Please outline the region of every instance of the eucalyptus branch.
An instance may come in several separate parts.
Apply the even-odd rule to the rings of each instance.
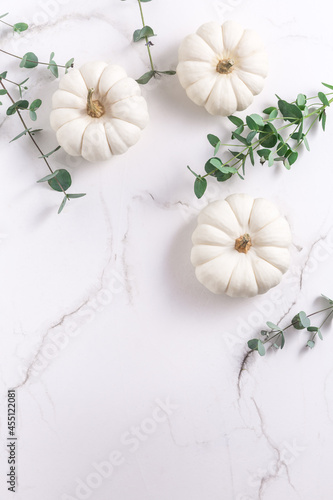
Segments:
[[[22,100],[22,90],[26,90],[29,88],[23,85],[30,79],[28,77],[20,83],[14,81],[7,78],[7,71],[0,73],[0,96],[7,96],[11,103],[6,112],[7,116],[17,114],[24,128],[22,132],[9,142],[15,141],[24,136],[28,135],[41,156],[39,158],[43,159],[50,173],[36,182],[47,182],[51,189],[63,193],[64,197],[59,208],[58,213],[62,211],[67,201],[73,198],[78,198],[86,195],[83,193],[66,193],[72,183],[71,174],[65,169],[53,170],[49,162],[48,158],[53,154],[60,149],[60,145],[45,155],[34,137],[34,135],[43,129],[33,129],[28,127],[26,122],[23,117],[23,112],[28,110],[31,121],[37,121],[37,111],[42,104],[41,99],[36,99],[30,103],[26,99]],[[70,67],[73,67],[74,59],[70,59],[65,65],[58,65],[54,60],[54,52],[51,53],[49,63],[40,62],[37,56],[32,52],[28,52],[22,57],[15,55],[0,48],[0,52],[20,60],[20,67],[30,69],[40,65],[45,65],[57,79],[59,73],[58,68],[64,68],[66,73]],[[7,14],[0,15],[0,22],[12,28],[14,32],[20,33],[28,29],[27,23],[17,23],[12,25],[2,20]],[[17,101],[11,96],[3,82],[7,82],[18,87],[19,92],[21,99]]]
[[[151,42],[150,38],[156,36],[153,29],[150,26],[146,25],[143,12],[142,6],[142,2],[148,2],[152,0],[137,0],[138,2],[142,24],[142,28],[135,30],[133,34],[133,41],[138,42],[144,39],[147,50],[151,70],[145,73],[139,78],[136,81],[140,84],[145,84],[149,82],[152,78],[158,75],[174,75],[177,73],[173,70],[159,71],[155,69],[151,52],[151,48],[154,44]]]
[[[25,122],[19,109],[17,109],[17,113],[20,119],[25,131],[27,131],[27,133],[44,160],[51,174],[55,174],[49,163],[43,152],[34,138],[30,130],[27,126],[26,122]],[[1,80],[0,79],[0,84],[2,87],[6,92],[6,94],[11,101],[14,106],[15,106],[15,102],[11,95],[10,95],[8,91]],[[67,196],[66,192],[63,188],[59,181],[57,181],[58,184],[62,192]]]
[[[258,351],[259,355],[264,356],[266,351],[264,344],[268,343],[273,347],[277,349],[283,349],[285,342],[285,332],[292,327],[297,330],[303,330],[305,329],[312,334],[310,339],[307,341],[306,346],[312,349],[315,345],[315,337],[318,336],[323,341],[323,337],[321,331],[322,326],[326,323],[333,313],[333,300],[323,295],[322,296],[328,301],[329,306],[307,315],[303,310],[294,316],[290,324],[283,328],[269,321],[266,324],[270,330],[261,330],[261,335],[264,340],[256,338],[249,340],[247,344],[250,349],[249,354],[254,351]],[[309,318],[325,311],[329,311],[329,313],[320,324],[319,326],[312,326]]]
[[[325,132],[326,118],[326,110],[333,101],[332,92],[326,93],[320,92],[315,96],[307,98],[304,94],[298,94],[297,99],[290,103],[278,97],[278,105],[264,109],[262,115],[256,114],[247,115],[244,122],[241,118],[232,115],[228,117],[235,127],[230,139],[238,141],[233,145],[225,144],[216,136],[208,133],[207,139],[214,148],[214,156],[205,163],[205,174],[201,175],[188,168],[195,177],[194,190],[197,197],[201,199],[207,188],[207,176],[215,177],[218,182],[223,182],[236,174],[244,181],[246,161],[250,160],[251,164],[255,165],[254,152],[259,156],[261,165],[267,162],[269,167],[281,161],[288,171],[298,158],[298,149],[303,143],[308,151],[310,149],[307,136],[317,121],[321,121],[323,130]],[[226,147],[231,155],[226,160],[216,156],[221,147]],[[285,140],[281,135],[282,131],[293,126],[292,131]],[[279,128],[274,127],[273,121],[281,120],[285,123]],[[243,148],[238,151],[229,150],[230,147]],[[333,86],[323,83],[328,89],[333,90]],[[313,99],[318,99],[318,102],[310,103]],[[310,125],[304,130],[307,124],[310,120]],[[308,105],[315,109],[310,111]],[[242,168],[242,175],[238,172]],[[244,135],[245,126],[247,129]]]
[[[59,208],[58,213],[62,211],[67,201],[70,201],[71,198],[78,198],[86,195],[82,193],[74,194],[69,194],[66,190],[71,184],[71,178],[69,173],[65,169],[53,170],[47,158],[61,147],[59,146],[49,153],[45,154],[40,147],[34,137],[35,133],[42,129],[33,130],[28,127],[22,115],[21,110],[29,109],[29,110],[33,117],[37,108],[43,103],[39,100],[35,100],[29,107],[28,101],[15,101],[7,89],[3,82],[3,78],[0,78],[0,85],[2,88],[2,93],[8,97],[12,104],[7,110],[7,115],[17,114],[24,128],[23,132],[22,132],[11,141],[12,142],[25,135],[29,136],[45,163],[50,173],[51,174],[36,182],[43,182],[48,181],[51,188],[57,191],[61,191],[64,195],[63,200]]]
[[[64,64],[66,65],[61,65],[54,62],[43,62],[39,61],[34,58],[33,59],[29,59],[28,57],[23,56],[23,57],[13,54],[2,49],[0,49],[0,53],[1,52],[12,57],[19,59],[24,62],[36,65],[45,65],[49,67],[51,66],[55,66],[55,67],[68,69],[70,67],[74,67],[72,61],[68,67],[68,63]],[[27,67],[29,66],[24,66]]]

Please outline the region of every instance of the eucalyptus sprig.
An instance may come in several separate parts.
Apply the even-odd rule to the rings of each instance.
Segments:
[[[317,121],[321,122],[323,131],[325,131],[326,119],[326,110],[333,101],[332,92],[328,93],[319,92],[316,96],[307,98],[305,94],[299,94],[294,102],[288,102],[277,96],[277,106],[272,106],[263,110],[262,115],[256,114],[247,115],[244,122],[240,117],[232,115],[228,117],[236,128],[231,135],[232,144],[223,144],[219,138],[212,134],[208,134],[207,139],[214,149],[214,156],[207,161],[204,167],[206,174],[200,175],[193,171],[189,166],[187,167],[195,177],[194,188],[195,195],[201,199],[207,188],[207,177],[212,176],[219,182],[223,182],[236,174],[244,181],[246,163],[249,159],[251,164],[255,166],[255,153],[260,159],[261,164],[268,163],[269,168],[280,161],[288,171],[297,160],[299,147],[304,144],[307,150],[310,150],[307,136],[314,125]],[[216,156],[222,146],[228,149],[228,157],[223,159]],[[281,135],[283,131],[292,127],[292,130],[286,138]],[[333,91],[333,85],[322,83],[326,87]],[[276,127],[273,122],[282,121],[281,127]],[[233,148],[239,148],[236,152]]]
[[[151,70],[145,73],[139,78],[136,81],[140,84],[146,84],[154,77],[161,75],[175,75],[177,71],[171,70],[166,70],[162,71],[156,70],[154,65],[150,48],[154,45],[150,39],[151,38],[156,36],[153,29],[149,26],[145,24],[142,6],[141,4],[149,2],[152,0],[137,0],[138,2],[142,24],[142,28],[136,29],[133,34],[133,42],[139,42],[144,40],[146,45],[150,64]]]
[[[248,341],[247,344],[250,349],[249,353],[256,350],[260,356],[264,356],[266,352],[265,343],[276,349],[283,349],[285,342],[285,332],[292,327],[297,330],[302,330],[306,329],[311,334],[310,339],[306,341],[306,346],[312,349],[315,345],[315,340],[318,335],[319,340],[323,340],[321,329],[326,322],[333,314],[333,300],[323,295],[321,296],[328,301],[329,306],[325,308],[307,315],[304,311],[301,311],[293,317],[290,324],[283,328],[269,321],[266,324],[269,330],[261,330],[262,339],[255,338]],[[323,312],[329,312],[319,326],[312,326],[309,318]]]
[[[10,100],[11,104],[6,111],[6,116],[17,114],[23,126],[23,130],[9,142],[13,142],[24,136],[29,136],[39,153],[41,158],[46,165],[50,173],[36,182],[47,182],[51,189],[63,193],[63,198],[58,213],[61,213],[66,203],[73,198],[78,198],[86,195],[83,193],[66,193],[72,183],[71,174],[65,169],[53,170],[49,162],[48,158],[61,148],[58,146],[48,153],[44,154],[37,142],[34,136],[43,129],[38,128],[34,129],[28,126],[22,114],[27,111],[29,114],[29,118],[33,121],[37,121],[37,110],[42,106],[42,100],[37,98],[30,103],[27,99],[22,99],[24,91],[28,90],[26,83],[29,79],[28,77],[19,83],[7,78],[7,71],[3,71],[0,75],[0,96],[5,96]],[[0,52],[21,60],[20,67],[29,69],[34,68],[40,64],[46,66],[56,78],[59,76],[59,68],[63,67],[66,73],[70,67],[73,67],[74,59],[70,59],[65,65],[57,65],[54,59],[54,52],[52,52],[48,63],[40,62],[35,54],[31,52],[27,53],[22,57],[10,53],[0,48]],[[28,29],[28,25],[24,23],[17,23],[12,25],[2,20],[7,14],[0,16],[0,22],[12,28],[14,32],[20,33]],[[9,92],[7,88],[7,82],[17,88],[19,92],[20,99],[15,100]]]

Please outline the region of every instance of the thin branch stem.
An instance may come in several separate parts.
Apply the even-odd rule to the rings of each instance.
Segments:
[[[154,66],[150,49],[149,41],[148,37],[145,37],[146,45],[148,53],[151,68],[155,73],[155,69]],[[143,13],[142,5],[140,0],[138,0],[138,1],[140,12],[143,28],[144,27],[146,26]]]
[[[56,66],[61,68],[65,68],[66,70],[66,67],[67,66],[58,64],[42,62],[38,61],[38,65]],[[0,49],[0,53],[1,52],[10,56],[18,59],[23,60],[23,57],[21,57],[6,51],[2,49]],[[26,59],[26,62],[29,62],[36,63],[37,61]]]
[[[0,18],[0,22],[1,22],[6,25],[13,28],[15,27],[9,23],[6,22],[1,19]]]
[[[21,112],[17,109],[16,111],[23,126],[30,138],[41,155],[47,167],[52,174],[54,174],[54,172],[40,147],[29,130],[22,116]],[[8,92],[8,91],[4,85],[2,80],[0,80],[0,84],[4,90],[6,90],[7,94],[6,94],[13,104],[15,104],[15,102],[11,95]],[[68,196],[66,192],[63,188],[61,184],[55,176],[55,179],[65,196],[68,198]]]

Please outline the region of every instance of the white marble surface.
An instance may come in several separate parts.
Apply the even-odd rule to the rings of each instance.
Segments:
[[[316,298],[321,292],[333,296],[332,167],[330,157],[333,116],[329,110],[326,135],[315,129],[310,141],[311,153],[304,152],[292,171],[257,165],[247,173],[245,183],[236,178],[221,186],[211,182],[206,196],[200,202],[193,196],[192,179],[185,165],[200,171],[211,150],[205,138],[207,133],[222,134],[229,125],[226,119],[212,117],[189,101],[175,77],[167,77],[143,87],[152,118],[140,141],[125,155],[97,165],[70,159],[62,151],[51,159],[55,168],[65,165],[73,175],[73,190],[87,192],[87,197],[72,203],[59,217],[56,212],[61,197],[35,181],[47,173],[28,138],[9,145],[8,141],[21,129],[17,117],[5,118],[4,107],[0,110],[1,171],[0,220],[1,331],[0,358],[1,423],[0,499],[13,498],[6,488],[6,389],[18,386],[18,477],[17,500],[68,500],[88,498],[95,500],[279,500],[331,500],[333,491],[332,460],[333,450],[333,337],[329,327],[325,328],[324,342],[311,351],[304,349],[307,334],[290,331],[284,351],[252,358],[238,378],[248,339],[256,335],[267,319],[285,324],[290,315],[304,308],[310,312],[322,303]],[[272,103],[275,92],[290,100],[300,91],[313,95],[320,89],[320,81],[333,82],[331,66],[333,40],[330,15],[316,15],[328,2],[319,1],[310,8],[300,1],[188,0],[144,3],[145,20],[157,31],[152,54],[159,69],[175,68],[179,41],[205,21],[231,18],[260,31],[269,51],[270,72],[265,89],[249,110],[255,112]],[[279,287],[262,296],[247,300],[212,295],[196,281],[189,261],[190,237],[196,223],[196,214],[208,201],[239,191],[272,199],[289,220],[293,233],[292,266]],[[27,20],[32,26],[28,32],[15,38],[1,27],[1,47],[22,54],[31,49],[45,60],[53,50],[59,63],[75,56],[76,66],[94,58],[119,63],[136,79],[149,68],[145,46],[131,43],[132,32],[141,25],[137,1],[17,0],[1,4],[2,11],[10,11],[12,21]],[[45,129],[39,140],[46,151],[57,145],[48,122],[51,95],[59,83],[42,66],[30,72],[30,96],[44,98],[37,124]],[[23,74],[13,59],[0,54],[1,70],[8,69],[14,78]],[[98,463],[109,463],[97,474]]]

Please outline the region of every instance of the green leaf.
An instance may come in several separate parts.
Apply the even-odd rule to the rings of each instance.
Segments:
[[[275,331],[281,331],[281,328],[277,325],[269,321],[265,323],[267,324],[267,326],[271,329]]]
[[[275,108],[274,108],[269,115],[269,120],[274,120],[278,115],[278,110]]]
[[[189,166],[187,166],[188,170],[196,177],[199,177],[199,175],[194,172]]]
[[[304,110],[307,100],[305,95],[303,94],[298,94],[296,101],[297,106],[302,110]]]
[[[202,197],[206,190],[207,186],[207,180],[204,178],[200,176],[197,176],[194,183],[194,191],[197,198],[199,199]]]
[[[41,156],[38,158],[47,158],[57,151],[62,147],[60,145],[58,146],[54,149],[48,153]]]
[[[258,340],[258,347],[257,349],[260,356],[264,356],[265,354],[265,348],[261,340]]]
[[[283,100],[279,100],[278,102],[278,106],[285,120],[292,122],[296,122],[301,120],[303,119],[303,115],[301,110],[300,110],[298,106],[289,103]]]
[[[322,127],[323,131],[325,131],[326,123],[326,114],[325,110],[324,110],[321,116],[322,116]]]
[[[13,25],[13,28],[14,32],[20,33],[27,30],[28,28],[28,24],[24,23],[17,23]]]
[[[249,116],[259,127],[263,127],[265,124],[262,117],[260,115],[256,114],[252,114]]]
[[[261,150],[257,150],[257,154],[261,157],[263,157],[267,160],[271,151],[269,150],[271,149],[259,149]]]
[[[311,340],[308,340],[306,345],[310,348],[312,349],[315,345],[315,342]]]
[[[258,131],[259,127],[255,120],[253,120],[251,116],[247,116],[246,119],[247,126],[248,126],[250,130],[254,131]]]
[[[74,65],[74,58],[71,58],[70,60],[65,63],[65,73],[67,73],[69,68],[73,67]]]
[[[29,110],[29,114],[30,118],[32,121],[36,121],[37,119],[37,115],[35,111]]]
[[[332,90],[333,90],[333,86],[322,82],[322,86],[323,85],[328,88]]]
[[[64,208],[66,204],[67,200],[67,196],[64,196],[64,197],[60,206],[58,210],[58,214],[60,214]]]
[[[152,0],[139,0],[141,1],[141,3],[145,2],[149,2]]]
[[[275,146],[278,140],[276,134],[275,130],[277,129],[270,124],[266,124],[259,134],[259,140],[261,141],[261,145],[265,148],[271,148]]]
[[[295,329],[300,330],[304,329],[310,326],[310,321],[305,312],[304,311],[300,311],[297,315],[296,314],[292,320],[292,323]]]
[[[274,155],[273,151],[271,151],[268,157],[268,166],[270,167],[274,165]]]
[[[54,52],[52,52],[50,56],[48,68],[55,78],[58,78],[59,74],[58,67],[56,63],[53,58],[54,58]]]
[[[303,140],[304,144],[307,150],[310,151],[310,147],[307,139],[305,135],[303,138]]]
[[[0,82],[3,78],[4,80],[7,76],[7,71],[4,71],[4,72],[0,74]]]
[[[332,306],[333,304],[333,300],[326,296],[327,295],[321,294],[321,296],[327,300]]]
[[[156,36],[152,28],[151,27],[146,25],[142,28],[134,31],[133,36],[133,41],[136,42],[140,41],[141,39],[148,38],[154,36]]]
[[[248,145],[247,139],[238,134],[239,133],[233,132],[233,139],[237,139],[237,140],[245,145]]]
[[[68,194],[67,197],[70,198],[78,198],[86,196],[86,193],[78,193],[76,194]]]
[[[143,85],[148,83],[155,74],[156,72],[152,70],[148,72],[147,72],[144,74],[139,78],[135,81],[139,84],[141,84]]]
[[[268,336],[268,334],[269,334],[267,330],[261,330],[260,334],[263,336]]]
[[[319,338],[321,339],[319,340],[323,340],[323,337],[321,332],[319,328],[317,332]]]
[[[248,347],[252,350],[257,350],[258,346],[258,344],[259,340],[257,339],[252,339],[247,342]]]
[[[234,175],[231,173],[224,173],[220,171],[219,170],[216,174],[216,178],[218,182],[224,182]]]
[[[10,143],[20,138],[28,133],[31,129],[25,129],[25,130],[11,140]]]
[[[283,163],[286,169],[289,170],[290,170],[291,167],[289,162],[288,158],[284,158]]]
[[[220,139],[216,136],[212,134],[208,134],[207,137],[207,138],[209,142],[214,148],[216,147],[219,142],[220,144]]]
[[[210,175],[214,175],[216,178],[216,172],[215,174],[216,169],[211,163],[209,159],[206,163],[204,168],[205,168],[206,173]]]
[[[0,89],[0,95],[4,95],[7,94],[7,90],[3,89]]]
[[[236,168],[232,166],[229,166],[225,165],[227,166],[222,166],[219,170],[223,173],[229,173],[233,174],[237,173],[237,169]]]
[[[298,157],[298,153],[297,151],[293,151],[289,156],[288,154],[288,159],[289,165],[291,165],[295,163]]]
[[[283,142],[280,142],[277,147],[276,151],[279,155],[280,156],[285,156],[288,150],[288,145]]]
[[[7,109],[6,113],[8,116],[11,115],[15,114],[15,113],[18,109],[23,110],[27,109],[29,106],[29,102],[25,100],[20,100],[16,102],[11,106]]]
[[[238,127],[241,127],[239,126],[243,125],[243,120],[238,117],[231,115],[229,116],[228,117],[228,118],[232,123]]]
[[[281,336],[280,336],[281,338],[281,342],[280,347],[282,350],[285,344],[285,337],[283,333],[281,331]]]
[[[255,163],[253,151],[253,148],[250,146],[248,150],[250,158],[251,163],[254,167]]]
[[[318,95],[318,96],[322,103],[326,106],[330,106],[330,104],[326,96],[323,92],[319,92]]]
[[[307,331],[312,332],[318,332],[319,328],[314,326],[309,326],[308,328],[307,326]]]
[[[71,177],[68,171],[64,169],[60,169],[59,171],[58,169],[56,176],[52,178],[48,181],[49,186],[53,189],[57,191],[62,191],[61,186],[60,188],[59,183],[65,191],[71,186],[72,180],[71,182]]]
[[[40,107],[42,103],[41,99],[37,99],[35,100],[31,103],[29,108],[31,111],[35,111]]]
[[[29,68],[35,68],[38,64],[38,60],[37,56],[33,53],[31,52],[27,52],[23,57],[20,64],[20,67]]]
[[[222,165],[222,162],[220,158],[216,158],[214,157],[209,160],[209,161],[214,168],[220,169]]]
[[[269,115],[273,112],[271,111],[277,110],[277,108],[273,106],[266,108],[263,110],[263,114],[264,113],[268,115]]]
[[[56,177],[59,171],[60,170],[57,170],[53,172],[53,173],[46,176],[38,180],[37,183],[40,183],[48,181]]]
[[[251,144],[254,137],[256,136],[257,132],[256,130],[252,130],[248,135],[246,138],[246,141],[249,146]]]

